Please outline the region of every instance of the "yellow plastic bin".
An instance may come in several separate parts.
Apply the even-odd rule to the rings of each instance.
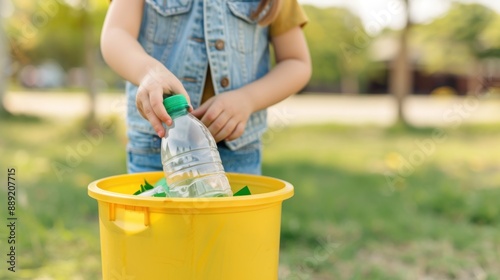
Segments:
[[[287,182],[269,177],[241,174],[227,174],[234,193],[248,184],[252,196],[213,198],[147,198],[130,195],[138,189],[145,179],[149,182],[155,182],[163,176],[163,172],[152,172],[116,176],[106,178],[92,182],[88,188],[89,195],[98,201],[103,280],[122,280],[126,279],[145,280],[207,280],[265,280],[278,279],[279,248],[282,201],[293,196],[293,186]]]

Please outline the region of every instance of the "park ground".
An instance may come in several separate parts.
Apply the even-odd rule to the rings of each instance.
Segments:
[[[301,94],[292,97],[272,107],[269,111],[269,122],[271,126],[282,126],[325,123],[335,123],[351,125],[370,125],[389,126],[393,124],[396,117],[396,110],[393,98],[388,95],[355,95],[321,94]],[[409,122],[413,125],[420,126],[446,126],[467,123],[495,123],[500,122],[500,93],[493,92],[477,96],[462,97],[446,96],[412,96],[407,99],[405,107],[405,113]],[[5,99],[6,105],[11,112],[59,119],[65,119],[84,116],[88,110],[89,100],[86,95],[72,92],[16,92],[8,94]],[[98,95],[96,99],[96,113],[101,116],[116,115],[124,118],[126,111],[126,102],[123,94],[115,93],[104,93]]]
[[[284,202],[280,250],[280,279],[310,279],[319,280],[342,279],[500,279],[500,241],[500,166],[499,162],[500,122],[493,113],[488,120],[481,121],[482,113],[497,106],[497,99],[473,101],[465,99],[439,99],[427,107],[427,112],[434,112],[438,122],[433,125],[406,126],[372,122],[349,123],[349,117],[344,121],[307,121],[300,111],[299,103],[311,105],[312,99],[320,100],[312,107],[329,112],[337,107],[324,106],[334,98],[298,96],[295,100],[303,100],[284,107],[274,107],[270,117],[276,120],[264,137],[263,174],[289,181],[295,186],[295,197]],[[4,160],[1,164],[2,170],[14,165],[18,175],[18,272],[11,278],[3,264],[0,279],[100,279],[100,250],[96,202],[87,195],[87,184],[93,180],[125,172],[125,131],[119,103],[112,103],[118,114],[99,114],[99,124],[89,132],[84,129],[83,121],[78,114],[71,118],[54,115],[48,117],[20,116],[1,119],[2,134],[0,148]],[[391,99],[363,99],[365,110],[352,102],[348,111],[360,112],[352,118],[390,103]],[[429,101],[417,98],[420,103]]]

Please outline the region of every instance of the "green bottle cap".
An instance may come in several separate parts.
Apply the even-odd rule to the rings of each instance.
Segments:
[[[168,114],[170,115],[177,111],[184,110],[188,108],[189,108],[188,102],[187,101],[184,95],[178,94],[176,94],[171,96],[164,99],[163,103]]]

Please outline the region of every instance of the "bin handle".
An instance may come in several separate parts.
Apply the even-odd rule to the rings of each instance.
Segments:
[[[115,221],[116,219],[116,204],[110,203],[109,204],[109,213],[108,218],[109,216],[109,221]]]
[[[144,211],[144,224],[147,228],[150,224],[150,220],[149,209],[148,207],[143,207]]]
[[[129,210],[138,211],[143,211],[144,213],[144,224],[147,228],[150,224],[150,217],[149,208],[147,207],[141,207],[137,206],[135,207],[131,207],[133,208]],[[118,205],[113,203],[109,203],[109,216],[108,214],[109,221],[116,221],[116,208],[119,206],[124,206],[122,205]],[[122,208],[126,209],[130,207],[125,206]]]

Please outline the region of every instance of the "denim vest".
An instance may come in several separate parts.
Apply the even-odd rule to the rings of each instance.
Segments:
[[[146,0],[138,40],[147,53],[165,65],[183,84],[189,94],[194,108],[200,107],[208,66],[210,65],[215,94],[237,89],[262,77],[269,71],[270,66],[269,51],[268,28],[259,26],[256,21],[249,16],[257,7],[260,0]],[[266,128],[266,110],[262,110],[251,115],[247,123],[245,131],[241,137],[235,140],[226,142],[227,146],[232,150],[236,150],[259,139]],[[137,86],[127,82],[126,90],[127,94],[127,122],[129,130],[135,130],[143,133],[156,134],[149,122],[141,117],[135,105]]]

